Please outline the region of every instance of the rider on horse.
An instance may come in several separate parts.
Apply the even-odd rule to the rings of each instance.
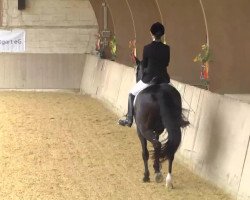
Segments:
[[[151,26],[150,30],[153,41],[149,45],[144,46],[143,53],[142,67],[143,73],[142,78],[132,89],[129,94],[128,103],[128,112],[125,119],[119,119],[119,125],[131,127],[133,123],[133,117],[134,113],[133,108],[133,104],[135,96],[141,91],[146,88],[153,83],[163,83],[161,82],[170,83],[170,78],[167,72],[166,66],[168,66],[170,59],[170,48],[167,44],[162,43],[161,38],[164,34],[165,30],[164,26],[161,23],[157,22]]]

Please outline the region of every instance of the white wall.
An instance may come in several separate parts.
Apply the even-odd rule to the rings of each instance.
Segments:
[[[86,57],[81,84],[80,88],[83,93],[86,93],[105,101],[112,107],[115,112],[121,115],[126,113],[127,105],[128,94],[128,90],[131,88],[135,81],[134,69],[118,63],[106,60],[100,59],[93,55],[89,55]]]
[[[0,89],[79,89],[81,81],[85,56],[84,54],[7,54],[1,55],[0,53]]]
[[[183,131],[182,145],[179,151],[179,158],[198,174],[210,181],[223,188],[234,196],[239,196],[239,199],[249,199],[250,194],[247,190],[243,190],[244,187],[248,187],[250,183],[249,174],[250,170],[246,166],[246,161],[249,160],[248,150],[250,131],[250,105],[234,99],[221,95],[216,94],[190,86],[175,82],[176,87],[179,89],[182,95],[184,108],[189,109],[189,120],[191,124],[187,129]]]
[[[183,100],[183,107],[189,110],[187,115],[191,125],[183,131],[182,143],[177,157],[191,169],[196,173],[227,191],[240,200],[250,200],[250,194],[249,188],[250,184],[250,152],[249,148],[250,132],[250,104],[242,102],[226,96],[216,94],[194,87],[177,82],[172,80],[173,83],[180,92]],[[88,55],[85,63],[81,85],[81,89],[83,93],[87,93],[108,103],[114,111],[120,115],[125,114],[127,107],[127,99],[129,90],[135,82],[135,71],[131,68],[111,61],[101,60],[94,56]]]
[[[225,94],[225,96],[231,97],[231,98],[245,102],[250,103],[250,94]]]

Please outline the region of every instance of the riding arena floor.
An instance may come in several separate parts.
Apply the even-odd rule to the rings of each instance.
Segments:
[[[88,96],[75,93],[29,92],[5,92],[0,92],[0,200],[7,200],[107,200],[230,200],[228,196],[219,189],[204,181],[176,161],[173,166],[173,179],[174,189],[166,189],[165,182],[155,183],[153,176],[152,160],[149,161],[151,176],[151,183],[142,183],[143,173],[143,162],[141,156],[141,146],[134,128],[121,127],[117,125],[118,117],[114,114],[101,102]],[[163,163],[162,169],[165,177],[167,172],[167,163]]]

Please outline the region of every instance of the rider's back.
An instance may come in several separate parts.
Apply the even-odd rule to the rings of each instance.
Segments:
[[[160,78],[166,80],[163,82],[169,82],[170,80],[166,67],[168,66],[170,59],[170,47],[160,42],[153,41],[153,42],[145,46],[143,52],[143,60],[142,64],[143,72],[142,80],[144,83],[148,83],[155,77]]]

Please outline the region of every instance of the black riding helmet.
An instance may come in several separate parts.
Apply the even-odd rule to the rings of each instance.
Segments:
[[[160,36],[164,35],[165,31],[165,29],[163,25],[159,22],[154,23],[151,27],[150,30],[150,31],[152,34],[153,35],[157,37],[162,37]]]

